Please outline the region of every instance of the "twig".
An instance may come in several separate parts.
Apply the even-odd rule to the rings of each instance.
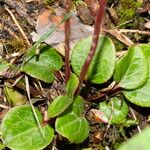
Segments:
[[[0,103],[0,108],[7,109],[9,109],[11,107],[1,104]]]
[[[95,23],[94,28],[94,32],[92,42],[91,48],[86,59],[86,60],[80,73],[79,80],[79,85],[75,93],[76,94],[78,94],[80,90],[80,88],[82,84],[88,70],[90,64],[95,53],[97,46],[99,37],[100,29],[104,13],[106,4],[107,2],[107,0],[99,0],[99,3],[100,5],[97,12]]]
[[[70,41],[69,43],[70,39],[70,19],[68,19],[65,23],[65,76],[66,82],[69,80],[71,71],[70,68],[69,60],[70,52]],[[66,3],[66,13],[70,13],[71,4],[71,0],[67,0]]]
[[[48,100],[48,95],[47,94],[44,90],[40,81],[38,79],[37,82],[39,86],[40,89],[39,90],[41,91],[42,95],[43,96],[47,98]]]
[[[117,51],[116,54],[117,57],[120,58],[125,54],[128,52],[126,51]]]
[[[5,86],[8,87],[12,87],[16,86],[17,83],[22,79],[24,75],[20,75],[15,81],[12,85]]]
[[[25,33],[19,24],[19,23],[16,19],[12,12],[11,12],[7,6],[5,6],[5,10],[9,13],[12,19],[18,28],[23,37],[28,45],[29,47],[31,45]]]
[[[142,31],[138,30],[124,29],[119,29],[107,30],[105,29],[104,31],[110,34],[126,45],[129,46],[134,45],[134,43],[125,35],[122,33],[132,33],[145,34],[150,35],[150,31]]]
[[[129,108],[131,112],[134,119],[134,120],[138,120],[137,119],[134,112],[132,108],[131,107]],[[138,128],[139,133],[141,133],[141,130],[139,125],[137,125],[137,130]]]
[[[112,81],[112,85],[111,83],[110,86],[104,89],[103,89],[97,93],[90,96],[89,99],[92,100],[97,100],[106,96],[109,94],[113,93],[114,92],[118,92],[116,93],[120,92],[121,89],[120,88],[116,83],[115,85]]]
[[[131,46],[135,44],[127,37],[127,36],[122,33],[121,33],[116,29],[112,30],[103,30],[106,32],[110,34],[123,43],[128,46]]]
[[[118,32],[123,33],[128,33],[128,32],[132,33],[145,34],[150,35],[150,31],[142,31],[138,30],[124,29],[119,29]]]
[[[133,20],[129,20],[127,21],[126,21],[117,26],[118,28],[129,23],[133,22]]]

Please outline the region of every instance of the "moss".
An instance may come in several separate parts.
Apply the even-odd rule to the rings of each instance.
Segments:
[[[55,1],[56,0],[44,0],[43,3],[45,7],[50,6],[48,5],[53,5]]]
[[[14,39],[7,40],[5,44],[7,49],[8,54],[10,51],[10,53],[17,52],[21,52],[25,51],[25,50],[27,47],[27,45],[26,45],[24,40],[22,39],[16,39],[12,38]]]
[[[115,46],[116,51],[122,51],[127,49],[126,45],[121,42],[112,36],[110,34],[109,36],[112,40]]]
[[[137,2],[134,0],[120,0],[120,1],[117,7],[117,11],[119,20],[119,25],[123,24],[122,27],[126,27],[130,28],[128,27],[132,28],[130,27],[134,28],[138,26],[137,25],[139,22],[139,17],[136,12],[137,8],[141,7],[142,5],[142,3],[138,2]],[[128,23],[125,22],[127,22],[131,20],[133,21]],[[141,22],[141,17],[140,20]],[[125,24],[123,23],[126,23],[126,24]]]
[[[113,37],[113,41],[115,46],[116,51],[121,51],[126,50],[126,48],[125,44],[122,43],[118,40],[114,38]]]

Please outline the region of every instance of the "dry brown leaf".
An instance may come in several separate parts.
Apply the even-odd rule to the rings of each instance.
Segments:
[[[58,25],[61,20],[63,17],[65,13],[65,10],[61,8],[58,8],[54,10],[45,10],[38,16],[36,30],[37,34],[41,37],[43,35],[54,25]],[[70,46],[73,47],[74,43],[79,40],[88,36],[88,35],[92,35],[94,28],[90,26],[82,24],[79,19],[76,15],[73,15],[71,18],[71,27],[70,42]],[[64,43],[65,38],[64,29],[64,24],[61,24],[57,30],[46,40],[44,42],[47,44],[54,46]],[[61,46],[61,50],[60,50],[63,55],[64,52],[64,47],[62,51],[62,44]],[[34,36],[33,37],[34,39]]]
[[[93,109],[91,109],[90,112],[89,112],[92,119],[97,122],[108,123],[109,121],[107,117],[105,115],[101,110]]]
[[[38,16],[37,26],[36,29],[37,33],[41,36],[46,33],[48,29],[52,27],[54,25],[58,25],[61,20],[63,17],[65,13],[65,10],[61,8],[58,8],[53,11],[49,10],[46,10]],[[87,36],[92,34],[93,32],[93,27],[81,24],[78,18],[74,15],[71,19],[71,31],[70,40],[72,41],[76,41]],[[48,44],[53,45],[63,43],[64,41],[65,36],[64,31],[64,24],[61,24],[58,30],[54,32],[54,34],[45,41]]]

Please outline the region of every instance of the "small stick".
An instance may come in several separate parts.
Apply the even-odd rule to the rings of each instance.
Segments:
[[[38,126],[41,134],[43,138],[44,140],[45,138],[42,127],[41,126],[41,125],[36,112],[32,103],[31,99],[30,94],[29,81],[27,76],[25,74],[25,84],[28,98],[30,104],[32,109],[33,113],[34,116]]]
[[[16,25],[23,36],[23,37],[28,45],[28,46],[32,46],[31,45],[25,33],[19,24],[19,23],[16,19],[12,12],[11,12],[7,6],[5,6],[5,10],[9,13],[12,19]]]
[[[79,84],[77,89],[75,93],[76,96],[79,93],[81,85],[83,84],[83,81],[85,77],[88,70],[89,66],[96,51],[97,46],[98,42],[99,36],[101,25],[105,10],[105,5],[106,7],[107,0],[99,0],[99,3],[100,5],[98,9],[95,22],[94,27],[94,32],[92,42],[91,48],[86,59],[82,69],[80,73],[79,80]]]
[[[137,119],[134,112],[132,108],[131,107],[129,108],[131,112],[134,119],[134,120],[138,120]],[[137,128],[140,134],[141,134],[141,130],[139,125],[137,125]]]
[[[119,59],[120,58],[128,52],[126,51],[118,51],[117,53],[116,51],[116,55]]]
[[[9,109],[11,107],[1,104],[0,103],[0,108],[7,109]]]
[[[130,46],[134,45],[134,44],[127,36],[122,33],[121,33],[116,29],[112,30],[103,30],[106,32],[110,34],[120,41],[121,42],[128,46]]]
[[[5,86],[8,87],[12,87],[16,86],[17,83],[22,79],[24,75],[20,75],[15,81],[12,85]]]
[[[117,91],[115,92],[120,92],[121,88],[116,84],[111,87],[110,85],[109,87],[102,90],[95,94],[91,95],[89,99],[92,100],[97,100],[104,97],[105,96],[107,96],[107,94],[112,94],[110,93]]]
[[[69,60],[70,54],[70,19],[68,19],[65,23],[65,78],[66,82],[69,80],[71,72],[70,67],[70,62],[69,64],[70,58]],[[66,0],[66,13],[70,13],[71,4],[71,0]]]
[[[150,31],[142,31],[138,30],[124,29],[119,29],[118,32],[123,33],[128,33],[128,32],[132,33],[145,34],[150,35]]]
[[[48,98],[48,96],[46,92],[44,90],[40,81],[38,79],[37,82],[39,86],[41,92],[44,97]]]

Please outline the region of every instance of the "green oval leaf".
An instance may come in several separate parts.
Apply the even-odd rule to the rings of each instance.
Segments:
[[[138,149],[145,150],[149,150],[149,146],[150,132],[150,128],[147,128],[143,130],[141,134],[138,134],[132,137],[129,141],[124,143],[118,150],[130,150],[128,149],[135,150],[140,150]]]
[[[71,112],[71,113],[76,114],[78,117],[83,116],[84,107],[83,103],[84,99],[80,96],[76,96],[75,98],[74,96],[74,101],[72,105],[69,107],[68,111],[72,111]],[[69,109],[70,109],[71,110],[69,110]]]
[[[62,60],[60,56],[55,50],[54,48],[47,46],[44,46],[40,47],[40,54],[38,55],[34,55],[32,58],[32,52],[29,56],[28,54],[28,58],[25,59],[29,60],[22,66],[22,70],[31,76],[41,80],[45,82],[50,83],[53,81],[54,77],[53,73],[55,72],[53,71],[59,70],[62,66]]]
[[[77,96],[74,101],[72,105],[58,118],[56,119],[55,128],[56,126],[56,131],[63,136],[67,138],[70,142],[75,143],[80,143],[82,142],[88,137],[89,133],[89,126],[87,121],[84,117],[82,113],[83,113],[83,102],[81,97],[79,96]]]
[[[32,111],[31,106],[18,106],[13,108],[4,116],[1,126],[2,135],[2,139],[4,144],[8,147],[13,150],[41,150],[47,146],[52,140],[54,135],[54,131],[53,130],[50,126],[46,125],[42,126],[43,136],[42,135],[37,125],[37,123],[34,116]],[[42,117],[39,111],[35,108],[36,114],[41,124],[42,122]]]
[[[144,45],[140,45],[140,46],[142,49],[146,57],[148,62],[149,74],[147,82],[142,86],[139,88],[135,90],[129,91],[125,91],[123,92],[126,98],[131,102],[137,105],[144,107],[150,107],[150,45],[142,44]]]
[[[143,86],[138,89],[130,91],[123,91],[123,93],[128,100],[133,103],[139,106],[146,107],[150,107],[150,79],[148,79],[147,83],[143,85]]]
[[[110,123],[111,124],[120,124],[124,123],[125,120],[127,115],[128,115],[128,107],[125,101],[123,100],[121,100],[116,97],[115,97],[111,99],[110,102],[107,103],[106,101],[102,102],[99,104],[99,108],[106,116]]]
[[[103,83],[110,79],[113,74],[115,66],[115,58],[116,60],[115,53],[115,48],[113,42],[106,36],[101,35],[99,38],[99,41],[97,47],[96,53],[90,65],[87,75],[87,77],[91,82],[96,83],[98,84]],[[88,37],[76,43],[73,49],[71,60],[72,67],[74,71],[77,75],[79,75],[83,66],[90,49],[92,41],[92,37]]]
[[[69,81],[67,83],[66,87],[66,91],[68,96],[72,97],[78,86],[79,82],[78,78],[75,74],[71,74]]]
[[[57,116],[63,112],[64,112],[65,109],[73,102],[73,98],[71,98],[67,96],[59,96],[55,98],[48,108],[48,114],[50,118],[53,118]]]
[[[128,53],[119,60],[116,66],[114,77],[114,79],[118,84],[118,86],[123,88],[126,89],[135,89],[139,87],[145,83],[148,77],[148,69],[147,60],[142,50],[139,46],[133,46],[129,48]]]
[[[62,135],[63,136],[67,138],[70,142],[75,143],[80,143],[84,141],[88,136],[89,132],[88,133],[89,128],[88,124],[85,118],[81,117],[80,118],[78,117],[74,114],[70,114],[63,116],[57,119],[56,122],[56,131]]]

